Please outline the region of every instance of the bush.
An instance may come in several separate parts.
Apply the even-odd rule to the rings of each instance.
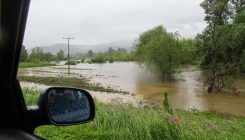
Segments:
[[[85,59],[83,57],[80,61],[80,63],[84,63]]]
[[[79,63],[79,61],[75,60],[69,60],[71,61],[66,61],[65,65],[69,65],[67,64],[71,65],[75,65]]]
[[[105,57],[100,53],[101,54],[96,55],[96,57],[91,59],[91,62],[94,63],[105,63],[106,61]]]
[[[113,63],[114,61],[113,57],[110,57],[109,59],[109,63]]]

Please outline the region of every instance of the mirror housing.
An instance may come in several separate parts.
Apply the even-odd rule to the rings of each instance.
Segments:
[[[81,124],[89,122],[93,120],[95,116],[95,105],[92,97],[87,91],[79,89],[74,88],[60,87],[51,87],[46,90],[39,98],[38,103],[40,113],[44,115],[42,116],[47,119],[44,120],[48,120],[48,124],[61,125],[68,125]]]

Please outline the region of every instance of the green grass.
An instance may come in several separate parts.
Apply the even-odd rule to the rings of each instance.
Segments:
[[[87,124],[71,126],[40,126],[35,130],[35,134],[48,139],[55,140],[65,139],[68,140],[94,139],[107,140],[159,140],[157,139],[174,140],[182,139],[185,140],[205,140],[209,139],[222,140],[244,140],[245,136],[245,118],[237,117],[228,115],[224,115],[208,112],[199,112],[195,110],[191,111],[173,110],[173,115],[170,115],[165,111],[161,109],[141,108],[136,108],[130,105],[116,105],[100,103],[96,101],[96,116],[95,120]],[[24,89],[24,94],[28,104],[31,105],[36,102],[36,98],[40,91],[33,89]]]
[[[20,62],[19,64],[19,68],[23,68],[36,67],[40,67],[51,66],[55,66],[55,64],[43,62]]]
[[[35,133],[45,138],[52,139],[100,139],[105,140],[109,139],[124,140],[155,140],[162,139],[171,140],[186,139],[184,140],[197,139],[203,140],[212,139],[221,139],[219,140],[228,139],[241,140],[245,138],[245,120],[240,118],[227,117],[218,115],[213,113],[203,113],[199,112],[197,113],[181,111],[175,111],[173,117],[179,118],[179,124],[175,124],[164,119],[164,116],[168,115],[165,111],[158,109],[135,108],[131,106],[125,105],[108,105],[96,102],[96,118],[94,121],[87,124],[74,126],[65,127],[49,126],[43,126],[36,129]]]
[[[26,103],[26,105],[32,106],[33,105],[37,105],[37,103],[40,93],[42,93],[42,91],[34,88],[28,88],[24,87],[26,88],[22,88],[23,95]]]

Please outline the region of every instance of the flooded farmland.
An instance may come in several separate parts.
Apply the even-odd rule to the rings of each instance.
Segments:
[[[86,77],[90,79],[93,83],[99,83],[103,86],[107,87],[111,87],[118,90],[127,91],[131,94],[135,95],[141,100],[145,102],[157,104],[161,104],[163,100],[163,93],[164,91],[168,92],[169,102],[171,107],[175,108],[184,109],[197,109],[203,111],[216,111],[216,112],[233,114],[243,116],[245,116],[245,77],[240,77],[237,83],[237,87],[242,91],[238,96],[231,93],[227,91],[220,93],[211,94],[206,92],[201,81],[205,76],[205,72],[195,66],[190,66],[182,69],[182,72],[178,76],[178,80],[172,81],[167,81],[163,82],[160,80],[145,68],[133,62],[119,62],[117,63],[93,64],[82,63],[72,66],[71,67],[71,72],[77,76],[81,75]],[[66,75],[67,71],[67,66],[62,65],[60,66],[49,67],[35,68],[29,68],[25,70],[28,75],[53,76],[59,76]]]

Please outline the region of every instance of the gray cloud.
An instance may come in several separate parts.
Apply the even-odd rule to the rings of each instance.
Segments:
[[[96,44],[124,40],[133,40],[137,38],[139,34],[155,26],[161,25],[165,26],[167,30],[173,32],[178,31],[182,37],[193,37],[198,33],[202,31],[206,24],[203,20],[204,16],[204,13],[202,9],[199,5],[202,0],[88,0],[34,0],[31,2],[24,43],[28,48],[65,42],[62,38],[64,36],[74,36],[76,39],[71,42],[74,44]]]

